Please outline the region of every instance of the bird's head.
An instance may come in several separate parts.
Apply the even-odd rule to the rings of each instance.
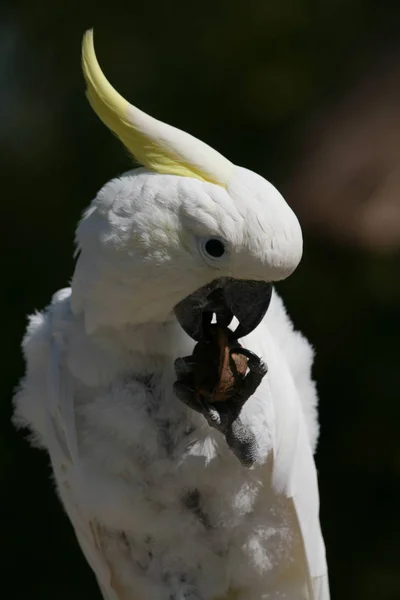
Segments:
[[[122,327],[126,325],[168,321],[175,314],[185,330],[195,339],[201,338],[204,315],[214,313],[227,322],[234,314],[239,320],[238,338],[246,335],[258,324],[268,308],[272,283],[291,275],[302,256],[302,233],[296,217],[277,190],[261,176],[233,164],[216,151],[190,135],[150,117],[124,100],[107,81],[98,64],[93,45],[92,31],[85,33],[82,58],[88,98],[96,114],[120,139],[143,168],[132,170],[106,184],[86,212],[77,230],[79,256],[72,283],[72,307],[75,313],[83,313],[88,332],[101,327]]]

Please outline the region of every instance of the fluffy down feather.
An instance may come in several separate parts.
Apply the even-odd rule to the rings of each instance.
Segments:
[[[280,299],[274,292],[270,310],[258,329],[245,339],[246,345],[264,357],[269,367],[268,378],[245,406],[243,419],[257,432],[260,446],[259,460],[254,468],[246,471],[229,451],[222,436],[208,427],[203,418],[187,409],[172,395],[174,357],[190,353],[193,343],[174,322],[135,329],[135,335],[116,336],[111,332],[88,336],[84,331],[83,320],[71,311],[69,288],[56,294],[47,311],[32,316],[23,345],[28,369],[15,398],[15,424],[29,427],[34,441],[49,451],[60,497],[87,559],[107,600],[215,599],[229,597],[250,600],[286,598],[290,600],[325,600],[329,597],[323,544],[318,522],[318,494],[311,450],[316,437],[315,392],[310,377],[311,352],[306,341],[294,332]],[[142,352],[149,334],[155,350],[151,356]]]

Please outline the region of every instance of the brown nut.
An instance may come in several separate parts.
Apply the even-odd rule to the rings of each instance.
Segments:
[[[210,325],[208,341],[200,341],[195,347],[193,354],[196,359],[194,371],[194,383],[197,394],[202,396],[210,402],[219,402],[228,400],[235,392],[236,388],[243,380],[247,370],[247,358],[238,352],[232,352],[233,348],[240,350],[240,344],[233,336],[231,331],[226,327],[218,325]]]

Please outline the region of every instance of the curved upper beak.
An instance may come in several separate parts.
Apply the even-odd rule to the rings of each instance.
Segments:
[[[263,318],[267,311],[270,303],[272,292],[272,285],[266,282],[220,278],[206,285],[184,299],[175,306],[175,313],[178,321],[187,334],[197,341],[207,336],[207,327],[211,322],[214,314],[219,325],[228,326],[235,316],[240,323],[234,332],[235,339],[243,338],[256,328]]]

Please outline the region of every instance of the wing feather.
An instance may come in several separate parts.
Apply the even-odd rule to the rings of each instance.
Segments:
[[[313,454],[313,439],[310,435],[310,429],[316,429],[316,425],[311,424],[305,419],[312,417],[304,409],[305,402],[314,401],[312,396],[302,397],[302,393],[309,394],[308,386],[298,385],[299,378],[295,376],[291,369],[294,360],[289,360],[285,353],[290,346],[290,336],[297,336],[280,299],[274,292],[271,303],[271,307],[264,320],[255,331],[245,339],[247,347],[265,359],[268,365],[270,375],[268,379],[275,416],[275,425],[273,455],[272,484],[278,494],[282,494],[289,500],[287,505],[295,523],[297,523],[302,545],[300,553],[295,558],[301,563],[300,568],[304,570],[307,590],[303,593],[306,600],[329,600],[330,596],[324,543],[320,527],[319,514],[319,495],[317,475]],[[309,373],[303,373],[302,380],[306,377],[311,381],[311,364],[309,364]],[[285,346],[279,345],[279,339],[285,339]],[[273,327],[268,323],[271,318],[274,322]],[[284,310],[282,315],[276,314]],[[282,328],[277,333],[277,327]]]
[[[70,474],[72,469],[79,469],[79,457],[75,419],[74,396],[74,390],[72,376],[62,370],[61,352],[59,343],[55,336],[56,328],[50,328],[52,337],[50,345],[51,356],[48,383],[49,387],[45,403],[46,441],[60,496],[68,516],[73,526],[77,539],[86,559],[96,576],[103,596],[105,600],[129,600],[124,592],[123,587],[119,582],[111,561],[107,557],[107,537],[94,516],[86,513],[76,500]]]

